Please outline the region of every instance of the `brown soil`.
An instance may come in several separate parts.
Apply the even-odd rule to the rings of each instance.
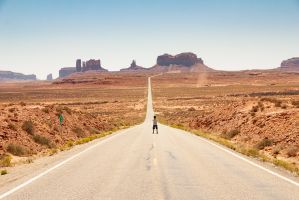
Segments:
[[[98,73],[87,76],[87,78],[83,75],[77,75],[73,79],[76,83],[67,83],[67,79],[55,82],[40,82],[6,83],[0,84],[0,154],[13,153],[9,149],[9,145],[14,145],[20,147],[23,151],[21,156],[27,156],[47,151],[52,148],[57,148],[64,145],[69,141],[73,141],[96,134],[100,134],[107,131],[111,131],[140,123],[144,120],[145,112],[147,79],[145,75],[140,75],[126,74],[122,76],[117,73]],[[33,131],[25,131],[24,125],[25,121],[31,121],[32,125]],[[60,125],[58,116],[61,112],[64,117],[64,123]],[[109,81],[102,85],[97,79],[104,79]],[[16,161],[19,158],[14,157]],[[93,79],[96,81],[89,81]]]
[[[153,78],[154,107],[157,112],[160,121],[170,124],[184,127],[188,129],[194,129],[218,135],[229,139],[235,143],[246,146],[259,149],[266,154],[276,157],[283,158],[292,162],[299,164],[299,73],[293,73],[250,71],[252,72],[222,72],[190,73],[166,74]]]

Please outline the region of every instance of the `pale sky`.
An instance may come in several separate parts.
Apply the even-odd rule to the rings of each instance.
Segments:
[[[150,67],[155,64],[157,56],[166,53],[175,54],[183,52],[193,52],[203,59],[208,66],[222,70],[263,69],[278,67],[283,59],[299,56],[299,0],[293,0],[162,0],[39,0],[0,0],[0,70],[8,70],[28,74],[35,73],[39,79],[45,79],[47,74],[52,73],[56,77],[60,68],[75,66],[75,60],[79,58],[86,60],[92,58],[102,60],[102,66],[112,71],[129,66],[132,60],[136,60],[138,65]]]

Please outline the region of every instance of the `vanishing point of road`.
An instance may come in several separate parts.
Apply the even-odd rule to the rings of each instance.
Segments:
[[[298,178],[292,176],[287,173],[272,166],[241,155],[212,142],[177,129],[159,124],[159,134],[152,134],[152,120],[154,113],[152,105],[151,82],[149,77],[147,113],[144,123],[120,132],[109,137],[95,141],[85,145],[82,151],[73,153],[64,159],[45,167],[38,172],[26,177],[24,181],[18,184],[11,183],[5,191],[0,190],[0,199],[17,200],[151,200],[251,200],[289,200],[299,200],[299,185]]]

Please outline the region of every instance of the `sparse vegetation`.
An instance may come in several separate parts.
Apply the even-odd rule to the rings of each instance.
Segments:
[[[226,139],[232,139],[233,138],[241,132],[237,129],[233,129],[227,132],[228,131],[226,131],[221,134],[222,137]]]
[[[37,135],[37,134],[33,136],[33,139],[36,143],[50,147],[51,145],[51,141],[47,138],[43,136],[39,135]]]
[[[299,108],[299,101],[292,100],[294,101],[291,102],[294,107]]]
[[[79,127],[76,127],[71,130],[75,133],[76,133],[77,137],[81,138],[85,137],[85,134],[83,130]]]
[[[26,103],[24,102],[20,102],[20,104],[22,107],[26,106]]]
[[[10,167],[11,166],[11,162],[12,158],[10,155],[2,154],[4,155],[0,155],[0,167]]]
[[[17,131],[17,128],[14,124],[10,123],[9,122],[8,127],[9,129],[15,131]]]
[[[48,107],[44,107],[42,110],[43,112],[49,114],[50,113],[50,109]]]
[[[264,149],[265,147],[272,146],[273,142],[273,140],[272,139],[264,138],[264,139],[260,141],[260,142],[256,144],[256,148],[260,150]]]
[[[27,155],[29,154],[29,150],[25,147],[21,145],[17,144],[12,144],[12,143],[8,145],[6,149],[7,149],[8,152],[16,156],[22,156]]]
[[[287,153],[288,157],[295,157],[299,151],[299,147],[295,146],[292,146],[287,149]]]
[[[22,126],[22,130],[26,131],[28,134],[33,135],[34,135],[34,125],[32,121],[25,121]]]
[[[9,173],[8,172],[5,168],[4,170],[1,170],[1,175],[5,175]]]

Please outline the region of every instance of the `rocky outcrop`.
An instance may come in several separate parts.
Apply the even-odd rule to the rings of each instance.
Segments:
[[[82,70],[82,64],[81,59],[77,59],[76,62],[76,70],[77,72],[81,72]]]
[[[36,75],[32,74],[33,75],[25,75],[21,73],[19,73],[8,71],[0,71],[0,80],[36,80]]]
[[[66,76],[70,75],[76,72],[80,72],[95,71],[109,71],[101,67],[101,61],[99,60],[91,59],[85,62],[82,62],[81,59],[77,59],[76,62],[76,66],[74,67],[65,67],[60,69],[59,73],[59,77],[62,78]]]
[[[83,72],[93,70],[100,70],[107,71],[107,70],[101,67],[101,63],[100,59],[96,60],[95,59],[91,59],[85,62],[83,62],[83,66],[82,70]]]
[[[133,60],[130,66],[130,67],[119,70],[122,71],[134,71],[145,70],[147,69],[137,65],[135,60]]]
[[[280,70],[281,68],[281,70],[294,71],[299,71],[299,57],[295,57],[287,60],[284,60],[281,64]]]
[[[167,54],[162,55],[157,57],[157,65],[162,66],[179,65],[189,67],[198,64],[203,64],[203,60],[201,58],[197,58],[197,55],[193,53],[182,53],[174,56]]]
[[[76,72],[76,67],[63,67],[65,68],[61,68],[59,71],[59,77],[62,78],[70,75]]]
[[[157,57],[157,64],[151,68],[149,69],[152,71],[174,72],[195,72],[210,71],[214,70],[205,65],[202,59],[197,57],[197,55],[193,53],[182,53],[174,56],[167,54],[162,55]]]
[[[53,75],[52,74],[48,74],[46,80],[48,81],[52,81],[53,79]]]

